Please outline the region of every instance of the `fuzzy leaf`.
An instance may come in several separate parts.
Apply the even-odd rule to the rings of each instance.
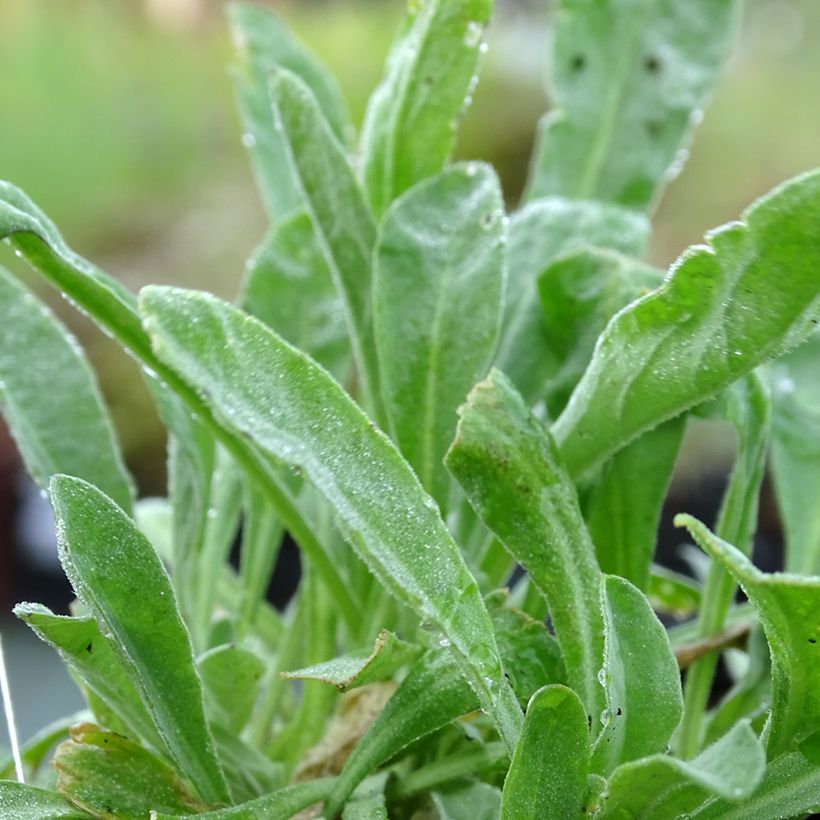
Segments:
[[[693,248],[682,257],[660,289],[629,306],[614,317],[599,340],[592,361],[567,406],[551,430],[571,474],[577,477],[591,470],[642,433],[710,397],[766,360],[781,354],[805,338],[820,314],[820,249],[816,238],[820,215],[820,172],[813,172],[792,180],[757,202],[742,215],[744,220],[711,233],[708,246]]]
[[[445,511],[451,482],[442,461],[456,428],[456,410],[474,383],[484,375],[492,357],[502,315],[505,269],[505,228],[503,203],[497,178],[488,166],[474,164],[455,166],[409,190],[389,208],[381,224],[374,259],[374,323],[381,370],[382,391],[396,442],[427,489]]]
[[[385,587],[424,619],[436,624],[449,639],[467,677],[508,743],[513,744],[523,718],[513,693],[504,677],[491,622],[476,585],[435,506],[399,453],[325,371],[257,321],[214,297],[175,289],[150,287],[143,291],[141,306],[159,358],[185,376],[191,386],[208,394],[208,403],[230,429],[253,440],[264,452],[299,469],[332,506],[344,535]]]
[[[658,620],[645,596],[625,579],[605,574],[601,584],[601,609],[603,613],[605,644],[602,677],[606,698],[606,709],[602,719],[604,726],[594,746],[591,765],[594,772],[608,776],[619,764],[666,751],[673,732],[681,720],[683,705],[679,670],[664,627]]]
[[[269,83],[271,73],[277,68],[287,68],[304,81],[316,97],[322,112],[338,139],[343,141],[347,138],[348,118],[335,79],[269,9],[245,3],[230,3],[227,10],[236,56],[232,72],[239,109],[245,132],[243,140],[249,150],[258,185],[271,221],[278,221],[299,207],[302,201],[301,193],[290,169],[283,137],[275,128],[270,104]]]
[[[484,30],[492,14],[493,0],[430,0],[422,4],[413,2],[388,58],[386,77],[374,93],[369,103],[362,134],[364,177],[370,200],[376,213],[382,213],[395,198],[416,183],[441,171],[453,150],[459,119],[471,100],[481,56]]]
[[[542,122],[540,139],[533,160],[530,196],[556,195],[616,202],[639,209],[646,208],[675,163],[681,163],[677,152],[696,122],[723,65],[733,33],[737,4],[731,0],[692,0],[684,6],[671,0],[621,0],[604,4],[593,0],[563,0],[555,34],[552,75],[555,107]]]
[[[537,820],[561,820],[578,816],[582,807],[587,787],[587,770],[589,762],[589,730],[585,708],[574,692],[563,686],[546,686],[534,694],[528,706],[524,728],[505,780],[502,798],[501,820]]]
[[[198,664],[205,690],[205,704],[210,720],[238,734],[248,722],[257,699],[260,682],[265,672],[265,661],[248,649],[231,643],[208,650],[201,658]]]
[[[111,422],[93,373],[76,341],[51,312],[1,267],[0,269],[0,410],[12,432],[28,471],[41,488],[46,489],[52,475],[58,473],[77,475],[99,486],[127,511],[132,510],[133,484],[123,464]]]
[[[560,314],[551,335],[545,329],[545,316],[542,306],[550,297],[546,292],[540,299],[537,285],[539,277],[557,256],[591,245],[606,248],[628,254],[638,254],[643,251],[649,232],[649,222],[644,216],[607,203],[573,201],[559,198],[546,198],[531,202],[511,216],[508,254],[509,270],[503,327],[495,364],[508,375],[529,404],[543,398],[548,384],[562,367],[561,353],[553,348],[562,320]]]
[[[439,814],[440,820],[498,820],[501,809],[501,793],[498,788],[480,781],[468,781],[431,793],[432,800]]]
[[[521,565],[548,602],[552,624],[562,652],[570,686],[581,695],[589,714],[599,714],[603,706],[603,694],[597,680],[603,653],[603,627],[598,605],[598,583],[600,576],[593,547],[580,513],[575,488],[563,469],[550,436],[527,409],[519,394],[503,374],[494,369],[487,380],[474,387],[462,409],[456,438],[447,456],[446,465],[462,486],[476,511]]]
[[[768,757],[773,759],[806,737],[820,730],[820,621],[820,578],[779,573],[763,574],[737,549],[714,535],[700,522],[688,515],[680,514],[674,518],[676,526],[685,526],[701,547],[724,566],[740,585],[756,610],[770,647],[772,658],[772,696],[771,715],[767,741]]]
[[[228,789],[213,750],[213,743],[204,716],[202,686],[195,668],[190,639],[178,611],[171,583],[155,551],[129,518],[97,489],[79,479],[59,475],[51,480],[50,490],[57,523],[60,558],[67,575],[79,597],[88,605],[99,625],[111,636],[112,643],[147,707],[172,757],[207,803],[229,803]]]
[[[15,820],[88,820],[89,816],[55,793],[13,781],[0,780],[0,816]]]

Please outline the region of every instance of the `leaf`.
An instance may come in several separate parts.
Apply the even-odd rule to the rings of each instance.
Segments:
[[[620,820],[625,817],[646,820],[675,820],[687,814],[712,795],[744,802],[760,783],[766,765],[763,747],[746,720],[735,725],[730,732],[691,761],[684,762],[670,756],[656,755],[627,763],[616,769],[609,781],[608,793],[600,815],[601,820]]]
[[[378,367],[373,340],[371,308],[371,257],[376,238],[375,223],[343,149],[324,120],[314,96],[301,80],[289,71],[280,68],[274,75],[270,85],[275,123],[281,132],[294,176],[304,199],[304,206],[312,222],[316,238],[341,301],[345,321],[364,396],[376,407],[378,392]]]
[[[380,215],[396,197],[416,183],[441,171],[449,158],[455,143],[458,122],[471,101],[483,48],[483,33],[493,10],[493,0],[430,0],[424,3],[411,3],[397,39],[391,48],[384,80],[371,97],[365,117],[361,142],[365,184],[374,210]]]
[[[265,672],[265,661],[248,649],[231,643],[208,650],[199,660],[198,666],[204,687],[206,712],[210,720],[237,734],[244,728],[251,716],[258,694],[260,682]]]
[[[89,815],[81,812],[57,794],[14,781],[0,780],[0,815],[15,820],[57,820],[58,818],[68,820],[88,820]]]
[[[210,296],[168,288],[149,287],[142,291],[141,305],[158,357],[185,376],[190,385],[208,394],[209,404],[231,430],[251,438],[264,453],[298,468],[334,509],[341,531],[386,589],[426,620],[436,624],[449,639],[468,679],[510,745],[522,722],[519,708],[503,674],[490,619],[475,583],[437,510],[400,454],[326,372],[252,318]]]
[[[484,782],[474,780],[458,784],[445,790],[433,792],[431,796],[434,804],[439,814],[440,820],[496,820],[500,817],[501,805],[501,793],[499,789]]]
[[[782,573],[766,574],[761,572],[737,549],[714,535],[702,524],[690,516],[679,513],[675,518],[675,525],[686,528],[704,550],[723,565],[740,585],[756,610],[770,647],[772,659],[772,702],[767,744],[768,758],[773,759],[807,736],[820,729],[820,664],[817,659],[820,648],[820,578],[800,576]]]
[[[99,625],[110,635],[115,649],[150,712],[157,729],[176,763],[207,803],[228,803],[229,798],[225,781],[213,751],[213,743],[204,717],[202,685],[195,669],[190,639],[182,622],[169,579],[156,553],[130,519],[97,489],[78,478],[58,476],[51,480],[50,492],[57,522],[59,554],[65,571],[79,597],[88,605]]]
[[[382,391],[395,440],[426,488],[446,511],[451,482],[441,462],[455,431],[457,407],[490,364],[500,326],[504,290],[506,233],[503,201],[498,180],[489,166],[470,164],[453,167],[407,191],[384,215],[374,255],[374,325],[380,364]]]
[[[67,472],[97,484],[129,512],[133,502],[133,483],[124,466],[110,419],[93,373],[76,341],[51,312],[4,270],[0,269],[0,411],[8,424],[31,477],[45,490],[52,474]]]
[[[582,807],[587,788],[587,769],[589,761],[589,732],[585,707],[573,691],[563,686],[556,685],[544,687],[534,694],[527,709],[525,724],[504,784],[501,811],[501,820],[562,820],[578,816]]]
[[[539,277],[557,256],[588,246],[604,247],[629,254],[638,254],[643,251],[649,232],[649,221],[642,215],[608,203],[574,201],[558,198],[547,198],[532,201],[511,216],[508,254],[509,270],[504,322],[495,364],[509,376],[529,404],[543,398],[547,385],[560,369],[562,360],[553,348],[555,334],[559,332],[561,316],[550,337],[544,327],[545,317],[537,285]]]
[[[232,795],[234,803],[239,804],[251,800],[280,788],[285,784],[286,778],[285,766],[280,762],[274,762],[235,733],[217,724],[212,724],[211,728],[216,746],[216,750]]]
[[[374,777],[371,783],[364,783],[352,800],[347,803],[342,814],[342,820],[389,820],[386,808],[384,790],[387,777],[386,773]]]
[[[306,352],[341,380],[346,374],[349,356],[347,338],[340,298],[333,283],[326,259],[318,243],[310,217],[304,210],[299,210],[277,224],[265,238],[248,261],[240,299],[241,306],[266,324],[295,346]]]
[[[701,587],[689,577],[675,572],[659,565],[652,566],[646,594],[654,610],[670,614],[682,619],[695,614],[699,608],[702,596]]]
[[[738,4],[725,0],[695,0],[684,7],[672,0],[633,0],[604,4],[591,0],[565,0],[557,17],[552,64],[554,110],[545,117],[534,156],[529,196],[553,195],[611,201],[641,210],[649,206],[660,183],[669,178],[683,161],[678,149],[688,138],[719,75],[731,42]]]
[[[203,813],[196,816],[202,820],[289,820],[302,811],[325,799],[333,783],[332,778],[324,778],[288,786],[238,806]],[[158,813],[152,813],[150,820],[173,820],[174,816]]]
[[[445,646],[425,653],[415,664],[362,739],[351,752],[338,779],[328,802],[327,815],[332,816],[367,775],[415,741],[441,728],[461,716],[479,708],[479,700],[449,659]],[[563,679],[563,668],[553,640],[542,623],[535,622],[520,612],[501,608],[493,601],[491,612],[503,661],[520,700],[527,701],[537,687]]]
[[[457,435],[445,460],[448,468],[461,485],[478,514],[528,573],[530,578],[548,602],[552,624],[563,655],[569,685],[579,693],[590,715],[599,713],[603,705],[603,694],[597,680],[603,654],[603,627],[598,606],[598,581],[600,576],[591,542],[579,510],[575,488],[563,469],[549,435],[527,409],[519,394],[503,374],[494,369],[487,380],[474,387],[461,411]]]
[[[25,603],[14,607],[14,614],[26,623],[38,637],[56,650],[67,667],[79,682],[104,702],[126,726],[136,739],[142,739],[161,752],[165,752],[165,745],[157,731],[152,718],[143,703],[123,664],[107,638],[103,636],[94,618],[58,616],[42,605]]]
[[[317,680],[333,685],[343,692],[371,683],[391,679],[398,670],[414,662],[422,652],[421,648],[413,644],[406,643],[387,630],[382,630],[377,637],[373,650],[353,653],[282,674],[284,678],[298,680]]]
[[[820,392],[816,375],[820,358],[820,337],[816,332],[811,340],[775,363],[770,371],[774,403],[772,453],[771,464],[773,481],[786,539],[786,570],[802,574],[820,574],[820,443]]]
[[[245,131],[243,141],[249,150],[258,185],[271,221],[276,221],[288,215],[302,204],[301,192],[291,174],[282,135],[275,130],[269,97],[269,81],[271,73],[278,68],[288,69],[304,81],[316,97],[322,112],[338,139],[345,141],[349,126],[347,114],[334,78],[269,9],[245,3],[230,3],[227,8],[236,59],[231,71],[241,117]]]
[[[71,739],[58,746],[53,764],[58,772],[58,789],[74,803],[97,817],[108,818],[125,817],[144,817],[152,810],[185,815],[195,814],[207,808],[192,798],[171,767],[134,742],[120,735],[105,731],[92,724],[82,724],[71,729]]]
[[[810,762],[798,751],[781,756],[768,765],[762,780],[755,790],[740,803],[721,798],[709,802],[689,816],[694,820],[771,820],[775,818],[791,818],[816,811],[820,803],[820,767]]]
[[[820,172],[811,172],[783,185],[744,212],[744,223],[736,223],[711,233],[708,246],[691,249],[680,259],[661,288],[615,315],[599,340],[592,361],[552,431],[570,474],[577,477],[589,472],[636,437],[718,392],[763,362],[782,353],[803,339],[820,313],[820,281],[816,274],[818,258],[816,227],[820,220]]]
[[[605,639],[604,662],[601,675],[606,697],[606,709],[602,717],[603,728],[597,739],[592,752],[591,767],[594,772],[608,775],[620,764],[667,750],[672,734],[680,722],[683,711],[683,702],[679,670],[664,627],[656,617],[646,597],[627,580],[611,575],[603,575],[601,585],[601,609],[603,614]]]

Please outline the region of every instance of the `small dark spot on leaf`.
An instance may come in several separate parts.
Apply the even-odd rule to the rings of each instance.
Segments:
[[[86,646],[85,648],[86,652],[91,653],[92,651],[93,645],[92,647],[92,642],[89,642]]]
[[[434,77],[431,75],[426,75],[423,79],[423,84],[429,87],[433,85],[434,81]]]
[[[658,121],[654,120],[647,120],[645,123],[645,127],[648,135],[653,138],[655,138],[660,135],[661,129],[661,125]]]
[[[110,740],[106,737],[103,738],[103,743],[107,744],[109,741]]]
[[[592,716],[588,714],[587,718],[588,722],[588,726],[591,730],[592,724]]]
[[[572,59],[571,63],[571,67],[573,71],[578,72],[582,71],[586,66],[586,59],[584,55],[580,54],[576,54]]]
[[[621,708],[619,706],[616,711],[616,716],[621,716],[623,713]]]
[[[808,641],[812,644],[816,644],[817,642],[817,640],[813,638],[809,638]]]
[[[644,65],[647,71],[651,73],[656,74],[660,72],[662,68],[662,61],[655,55],[649,55],[645,58]]]

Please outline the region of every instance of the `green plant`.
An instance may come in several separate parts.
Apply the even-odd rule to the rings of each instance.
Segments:
[[[494,171],[479,163],[448,165],[458,120],[474,86],[491,0],[431,0],[412,4],[368,111],[353,169],[350,125],[333,80],[266,10],[240,4],[229,9],[237,51],[235,80],[250,153],[273,228],[250,261],[238,308],[203,293],[151,286],[138,299],[69,248],[46,216],[16,187],[0,185],[0,233],[49,281],[141,361],[169,433],[169,499],[136,501],[103,405],[83,356],[51,314],[7,274],[0,275],[0,401],[27,465],[55,506],[62,563],[79,599],[70,617],[22,603],[15,613],[59,652],[88,698],[88,719],[60,722],[23,747],[19,761],[31,784],[0,781],[1,814],[16,818],[289,818],[313,806],[326,817],[706,818],[803,816],[820,803],[820,541],[817,365],[820,347],[820,172],[806,174],[780,187],[683,256],[666,278],[641,261],[651,208],[721,67],[736,12],[729,0],[691,0],[687,4],[564,0],[556,19],[553,73],[556,107],[541,129],[527,200],[508,221]],[[714,532],[686,514],[675,519],[713,559],[701,584],[653,566],[657,524],[687,420],[693,415],[730,421],[737,433],[737,456]],[[787,537],[786,574],[764,574],[748,561],[768,450]],[[267,605],[264,596],[284,533],[298,544],[304,562],[298,592],[284,614]],[[739,645],[745,665],[718,704],[708,702],[717,655]],[[695,620],[664,629],[652,608]],[[226,560],[241,520],[241,557],[237,571]],[[733,602],[738,583],[749,602]]]

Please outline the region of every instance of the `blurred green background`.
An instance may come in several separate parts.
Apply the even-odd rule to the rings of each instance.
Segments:
[[[55,220],[71,244],[135,289],[150,281],[209,288],[227,297],[235,292],[246,258],[266,227],[244,154],[227,70],[231,52],[220,2],[204,0],[1,0],[0,7],[0,176],[22,186]],[[659,205],[651,259],[664,267],[709,228],[736,217],[745,205],[782,179],[820,163],[820,4],[815,0],[747,0],[743,26],[731,63],[694,141],[689,164]],[[458,155],[489,160],[498,167],[511,205],[522,186],[536,121],[549,104],[545,90],[550,0],[500,0],[487,60],[473,106],[464,121]],[[357,122],[379,76],[390,39],[403,10],[403,0],[343,2],[298,0],[271,4],[336,72]],[[163,438],[133,363],[69,309],[58,308],[91,351],[122,436],[124,449],[145,493],[163,490]],[[4,247],[0,262],[13,264]]]

